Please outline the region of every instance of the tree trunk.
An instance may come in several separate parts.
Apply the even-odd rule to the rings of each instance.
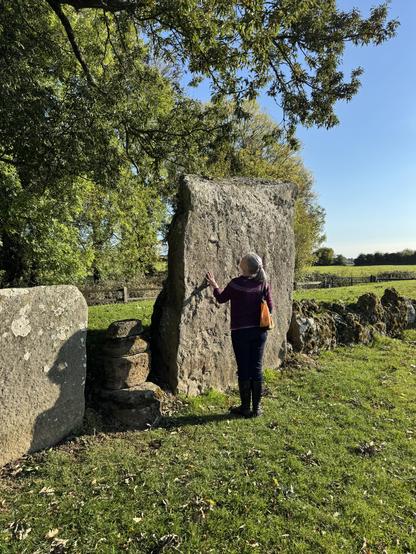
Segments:
[[[101,276],[100,271],[96,266],[94,267],[93,268],[93,282],[94,284],[98,284],[101,280]]]
[[[6,286],[21,286],[26,271],[25,262],[23,254],[23,248],[21,247],[18,235],[13,233],[9,233],[3,229],[1,236],[2,244],[0,258],[0,267],[5,271],[4,282]]]

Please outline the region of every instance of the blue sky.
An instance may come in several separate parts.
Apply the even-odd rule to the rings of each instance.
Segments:
[[[396,251],[407,248],[416,249],[416,0],[391,0],[390,17],[399,19],[401,24],[396,37],[377,47],[347,47],[344,59],[344,68],[348,74],[352,67],[363,66],[362,85],[357,95],[348,103],[338,103],[336,109],[341,124],[331,130],[299,128],[297,134],[303,145],[301,155],[306,166],[313,173],[318,201],[326,211],[326,245],[334,248],[335,252],[354,257],[361,252]],[[382,2],[375,0],[338,0],[338,6],[344,9],[356,7],[366,16],[371,7]],[[279,108],[269,97],[263,95],[258,99],[262,109],[278,122],[281,118]],[[207,101],[207,85],[190,94]]]

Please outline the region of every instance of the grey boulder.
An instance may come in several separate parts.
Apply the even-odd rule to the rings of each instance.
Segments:
[[[84,389],[86,373],[86,338],[88,313],[85,299],[76,287],[67,285],[14,289],[0,289],[0,466],[26,453],[33,452],[54,445],[82,424],[84,412]]]

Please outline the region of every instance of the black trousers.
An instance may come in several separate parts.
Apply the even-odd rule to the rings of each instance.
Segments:
[[[263,381],[262,367],[264,350],[267,337],[267,330],[260,327],[255,327],[251,328],[231,330],[231,335],[232,343],[236,359],[238,369],[237,374],[239,380],[247,380],[251,379],[257,381]]]

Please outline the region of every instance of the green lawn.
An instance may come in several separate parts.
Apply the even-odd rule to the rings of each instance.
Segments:
[[[363,283],[352,286],[321,289],[316,289],[298,290],[293,293],[294,300],[311,299],[318,301],[335,302],[333,301],[355,302],[359,296],[367,292],[373,292],[378,296],[382,296],[386,288],[393,287],[402,295],[411,298],[416,299],[416,280],[407,280],[403,281],[390,281],[379,283]]]
[[[125,304],[109,304],[89,307],[89,321],[88,326],[89,330],[105,330],[114,320],[133,319],[141,319],[144,325],[149,325],[154,303],[154,300],[141,300],[136,302],[132,302]]]
[[[192,399],[179,398],[185,403],[179,411],[163,420],[161,427],[144,432],[101,433],[90,411],[83,434],[65,444],[25,458],[4,471],[0,481],[0,553],[12,554],[62,552],[85,554],[152,553],[307,553],[416,553],[416,329],[405,333],[405,340],[378,337],[374,346],[345,347],[321,354],[314,369],[266,371],[265,417],[252,420],[228,418],[227,409],[237,398],[214,392]],[[147,321],[151,306],[131,305],[91,308],[90,326],[97,332],[115,319],[138,316]]]
[[[356,276],[354,277],[363,276],[376,275],[380,273],[403,272],[416,272],[416,265],[375,265],[373,266],[311,266],[307,268],[306,273],[317,273],[330,274],[340,276]]]

